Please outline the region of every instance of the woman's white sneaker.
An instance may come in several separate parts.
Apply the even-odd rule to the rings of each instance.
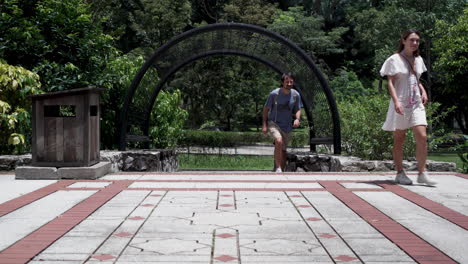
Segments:
[[[419,183],[426,184],[432,186],[436,185],[438,183],[434,180],[430,179],[427,172],[425,171],[421,173],[420,172],[417,178],[417,182]]]
[[[397,173],[395,180],[396,183],[398,184],[407,185],[411,185],[413,183],[411,179],[406,175],[405,171],[400,171],[402,172]]]
[[[281,168],[277,168],[275,172],[278,173],[282,173],[282,169]]]

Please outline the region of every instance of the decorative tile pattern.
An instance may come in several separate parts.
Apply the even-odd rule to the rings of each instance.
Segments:
[[[110,260],[115,258],[114,256],[107,254],[103,254],[99,255],[95,255],[91,257],[94,259],[96,259],[102,261]]]
[[[133,216],[135,217],[130,217],[127,219],[132,220],[143,220],[146,218],[139,216]]]
[[[335,260],[344,261],[342,262],[347,262],[357,260],[357,258],[345,255],[341,255],[336,257],[335,256]]]
[[[235,260],[237,260],[237,258],[227,255],[222,255],[220,256],[214,258],[214,259],[224,262],[229,262]]]
[[[316,217],[308,217],[310,218],[306,218],[305,220],[310,221],[319,221],[323,220],[323,219]]]
[[[232,173],[214,174],[164,173],[155,175],[146,174],[139,180],[122,181],[112,178],[103,181],[83,182],[72,187],[101,189],[69,210],[56,215],[54,220],[23,237],[18,236],[17,242],[0,252],[0,263],[13,258],[15,263],[58,262],[73,261],[83,263],[89,258],[89,262],[105,261],[131,263],[185,263],[189,262],[208,263],[272,263],[365,262],[406,263],[430,261],[439,261],[445,263],[464,263],[467,246],[460,243],[460,247],[444,252],[436,244],[427,242],[437,236],[436,232],[442,232],[467,226],[468,216],[448,208],[440,202],[431,200],[432,194],[445,201],[456,198],[460,204],[468,203],[467,196],[451,195],[449,186],[417,190],[422,193],[427,190],[428,196],[414,193],[419,186],[396,186],[384,180],[393,178],[393,174],[317,174],[311,173],[276,175],[265,173]],[[427,237],[419,236],[415,228],[401,226],[405,220],[382,213],[383,209],[369,201],[374,194],[402,197],[420,209],[441,218],[439,229],[427,232]],[[67,195],[76,195],[78,190],[66,187],[77,181],[60,181],[50,187],[0,205],[0,223],[7,221],[21,222],[18,227],[26,226],[43,216],[44,206],[34,208],[34,203],[58,191],[66,190]],[[467,178],[446,173],[446,184],[450,183],[450,177],[458,177],[457,188],[463,191],[468,187]],[[27,218],[17,215],[18,209],[29,205],[33,208]],[[0,234],[14,234],[0,225]]]
[[[334,238],[338,236],[330,234],[326,233],[323,233],[325,234],[320,234],[319,237],[324,238]]]
[[[125,232],[122,232],[114,234],[114,236],[121,237],[130,237],[134,234],[126,232]]]
[[[237,236],[232,234],[226,233],[222,233],[224,234],[219,234],[215,236],[223,238],[229,238]]]

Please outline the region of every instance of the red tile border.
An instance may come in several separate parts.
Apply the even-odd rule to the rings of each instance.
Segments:
[[[38,200],[59,190],[61,190],[72,184],[77,181],[71,180],[62,180],[44,187],[21,196],[0,204],[0,217],[1,217],[18,209],[33,202]]]
[[[458,173],[454,174],[454,176],[456,176],[466,179],[468,179],[468,174]]]
[[[76,205],[61,215],[20,240],[4,250],[0,252],[0,263],[26,263],[57,240],[90,215],[96,210],[115,196],[134,181],[120,180],[102,189]],[[60,186],[68,185],[76,181],[60,181],[54,187],[55,191]],[[49,190],[47,194],[42,195],[42,197],[53,192]],[[13,262],[9,261],[14,258]]]
[[[322,184],[327,190],[381,233],[403,250],[411,257],[419,263],[430,263],[426,261],[440,261],[446,264],[457,262],[407,229],[355,194],[342,186],[337,182],[323,182]]]
[[[384,188],[409,201],[410,201],[434,214],[439,216],[467,230],[468,230],[468,216],[464,215],[441,204],[433,201],[421,195],[420,195],[398,185],[392,184],[379,184]]]
[[[125,191],[133,190],[136,191],[196,191],[249,191],[276,191],[280,192],[289,191],[327,191],[323,188],[126,188]]]

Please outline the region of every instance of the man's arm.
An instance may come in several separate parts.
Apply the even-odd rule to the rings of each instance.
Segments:
[[[262,123],[262,133],[265,134],[267,133],[267,125],[268,115],[270,108],[266,106],[263,108]]]
[[[301,113],[301,109],[299,108],[297,112],[294,114],[295,118],[293,125],[294,129],[295,128],[299,127],[300,123]]]

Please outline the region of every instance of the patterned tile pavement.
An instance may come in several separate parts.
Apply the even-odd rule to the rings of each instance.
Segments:
[[[244,263],[304,263],[468,263],[468,175],[453,173],[433,173],[439,184],[436,188],[421,185],[403,186],[393,184],[391,173],[306,173],[274,174],[266,172],[188,172],[184,173],[116,173],[94,181],[72,180],[50,181],[16,181],[11,173],[0,174],[0,263],[128,263]]]

